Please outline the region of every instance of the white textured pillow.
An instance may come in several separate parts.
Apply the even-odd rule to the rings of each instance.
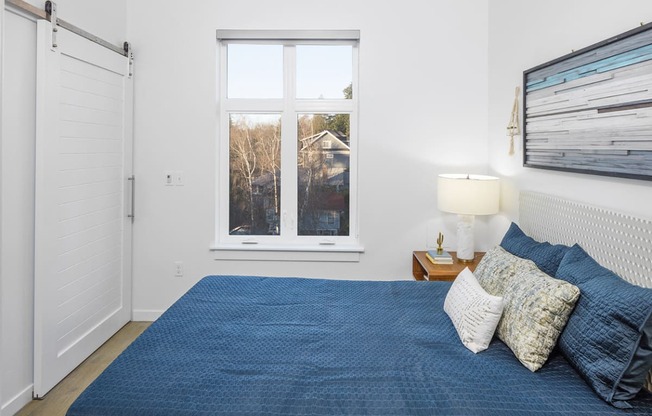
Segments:
[[[466,267],[457,277],[450,288],[445,300],[444,309],[450,318],[463,344],[470,350],[477,353],[488,348],[502,314],[503,308],[503,298],[488,294],[480,285],[471,271]]]

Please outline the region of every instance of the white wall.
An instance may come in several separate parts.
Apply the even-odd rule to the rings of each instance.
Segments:
[[[4,76],[2,84],[3,117],[1,142],[0,189],[1,193],[0,252],[0,324],[2,335],[0,339],[0,415],[12,415],[31,399],[33,379],[33,332],[34,216],[34,171],[36,24],[33,20],[14,14],[10,9],[5,12],[4,31]],[[58,0],[59,17],[71,23],[119,45],[126,39],[126,0],[108,2],[97,0]],[[32,0],[32,4],[42,8],[44,2]]]
[[[508,142],[506,127],[510,116],[514,94],[514,88],[522,84],[522,71],[598,42],[638,26],[641,21],[647,23],[652,21],[652,3],[648,0],[624,0],[616,2],[608,0],[553,0],[545,2],[530,0],[502,0],[489,3],[489,132],[489,145],[491,169],[503,178],[503,208],[507,218],[517,218],[518,190],[533,190],[553,194],[650,218],[650,206],[652,202],[652,182],[646,181],[542,170],[522,167],[522,147],[520,136],[517,142],[516,156],[507,156]],[[507,228],[506,219],[498,228]]]
[[[272,1],[266,0],[203,0],[184,7],[178,3],[146,0],[128,3],[128,36],[135,46],[135,174],[138,180],[134,234],[134,305],[136,318],[155,317],[202,277],[209,274],[238,274],[365,279],[411,279],[411,251],[425,248],[427,229],[446,232],[449,244],[454,244],[455,217],[436,220],[435,175],[448,171],[485,173],[487,165],[487,1],[464,0],[388,2],[335,0],[324,4],[299,0]],[[217,261],[208,247],[214,242],[216,122],[216,49],[215,30],[219,29],[360,29],[360,239],[366,250],[357,263],[288,262],[270,261]],[[164,170],[184,170],[184,187],[164,187]],[[174,278],[173,261],[184,261],[185,278]],[[480,220],[478,227],[482,234],[485,224]]]
[[[34,163],[35,47],[35,24],[12,13],[5,13],[5,30],[8,38],[5,47],[5,66],[3,96],[4,103],[2,170],[2,236],[0,272],[2,277],[1,303],[3,319],[2,374],[3,405],[11,407],[11,403],[21,403],[31,397],[32,371],[33,285],[33,258]],[[3,413],[11,414],[8,408]],[[8,41],[13,38],[21,41]],[[15,402],[16,397],[23,398]]]

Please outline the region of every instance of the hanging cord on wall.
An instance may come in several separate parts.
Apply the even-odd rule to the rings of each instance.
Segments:
[[[510,138],[510,145],[508,153],[510,156],[514,154],[514,136],[520,135],[519,120],[519,104],[518,99],[520,91],[520,87],[517,86],[515,90],[515,96],[511,115],[510,120],[507,127],[507,134]]]

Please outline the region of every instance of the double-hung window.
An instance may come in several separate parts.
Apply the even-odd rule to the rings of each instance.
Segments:
[[[358,237],[357,194],[358,125],[358,31],[266,31],[218,30],[218,135],[217,248],[231,250],[341,251],[348,252],[362,251]]]

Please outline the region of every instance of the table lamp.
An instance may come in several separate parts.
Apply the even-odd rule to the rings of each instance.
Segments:
[[[487,215],[499,213],[499,178],[485,175],[455,174],[441,174],[438,178],[438,207],[441,211],[458,214],[459,218],[457,229],[457,259],[462,262],[472,262],[475,256],[474,245],[474,221],[475,215]]]

